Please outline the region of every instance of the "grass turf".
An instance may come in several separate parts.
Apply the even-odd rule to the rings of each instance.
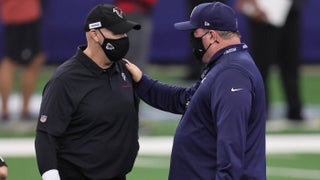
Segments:
[[[319,178],[320,174],[320,154],[274,154],[270,155],[267,155],[267,178],[274,180],[315,180]],[[169,170],[169,156],[138,156],[133,169],[128,175],[127,178],[129,180],[162,180],[167,179],[168,174]],[[7,157],[6,160],[9,165],[9,180],[17,180],[28,179],[36,180],[41,179],[39,174],[37,168],[35,157]]]
[[[320,92],[320,65],[306,65],[301,67],[301,76],[300,80],[301,84],[300,90],[301,88],[302,97],[304,102],[314,104],[320,104],[319,92]],[[178,85],[186,86],[191,84],[193,82],[184,81],[183,78],[187,73],[185,72],[187,71],[186,66],[180,65],[150,65],[147,72],[150,76],[162,82]],[[284,98],[282,90],[282,86],[278,70],[276,68],[272,68],[269,81],[270,85],[270,97],[271,103],[276,102],[283,102],[285,98]],[[52,66],[45,66],[42,70],[36,88],[36,93],[41,93],[45,84],[50,78],[57,66],[50,65]],[[19,92],[21,71],[18,71],[15,77],[14,91]]]
[[[320,160],[320,154],[283,154],[279,155],[267,155],[268,179],[277,180],[283,180],[296,179],[298,180],[319,179]],[[134,169],[128,176],[128,180],[160,180],[167,179],[169,166],[169,156],[138,156]],[[320,88],[320,74],[319,67],[308,66],[302,68],[301,86],[303,101],[306,103],[320,105],[320,100],[319,96]],[[37,169],[35,157],[5,157],[9,165],[9,180],[13,180],[30,179],[34,180],[41,179]],[[190,84],[190,82],[186,82],[181,80],[185,72],[182,66],[152,66],[149,70],[151,76],[162,82],[186,86]],[[178,122],[179,121],[153,121],[152,120],[142,122],[141,135],[173,135]],[[277,70],[273,70],[270,79],[271,102],[283,102],[284,98]],[[45,67],[42,72],[36,89],[36,93],[41,93],[44,86],[54,71],[55,67]],[[35,132],[20,133],[0,132],[0,137],[33,137]],[[320,133],[320,130],[307,131],[305,130],[285,130],[276,133]],[[18,91],[19,87],[19,72],[14,86],[15,91]],[[293,172],[298,172],[301,174],[296,174]],[[317,178],[313,178],[318,175],[319,175]]]

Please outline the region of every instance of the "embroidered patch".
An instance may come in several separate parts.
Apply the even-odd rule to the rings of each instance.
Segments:
[[[89,25],[89,29],[94,29],[102,27],[102,26],[101,22],[97,22],[93,23],[90,23]]]

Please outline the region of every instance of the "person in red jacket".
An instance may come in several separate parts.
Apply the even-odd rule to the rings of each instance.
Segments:
[[[8,106],[8,100],[12,91],[14,79],[14,74],[20,64],[24,69],[21,79],[21,85],[23,101],[22,105],[21,116],[22,119],[30,119],[29,102],[37,82],[37,78],[40,70],[45,60],[45,56],[41,48],[40,39],[40,19],[42,14],[41,9],[41,0],[0,0],[0,17],[4,27],[4,56],[1,61],[0,66],[0,91],[2,99],[2,106],[1,117],[3,121],[9,120],[10,116]]]
[[[155,6],[158,0],[116,0],[115,2],[116,6],[123,10],[126,14],[128,18],[137,22],[141,24],[141,28],[140,32],[133,31],[129,31],[131,47],[125,58],[132,59],[141,69],[145,70],[147,64],[149,60],[149,50],[152,34],[153,29],[152,18],[152,13]]]

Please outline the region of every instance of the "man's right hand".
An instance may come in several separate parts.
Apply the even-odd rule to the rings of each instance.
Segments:
[[[132,75],[132,77],[135,82],[139,82],[141,80],[143,72],[142,74],[142,72],[136,65],[131,63],[131,62],[126,59],[121,59],[124,61],[125,65],[128,70]]]
[[[8,170],[6,166],[1,166],[0,169],[0,180],[7,180]]]
[[[4,160],[0,155],[0,180],[7,180],[8,172],[8,171],[7,165]]]

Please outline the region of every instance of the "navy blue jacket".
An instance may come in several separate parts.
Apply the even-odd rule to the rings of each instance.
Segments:
[[[199,83],[199,87],[193,86],[186,88],[172,86],[161,83],[145,75],[137,85],[138,94],[143,101],[157,108],[174,113],[179,113],[183,114],[182,118],[176,130],[172,152],[171,159],[169,179],[174,180],[206,180],[219,179],[248,180],[252,179],[259,180],[266,180],[265,138],[265,122],[266,118],[265,95],[263,81],[259,72],[253,60],[247,51],[247,47],[244,43],[224,48],[215,54],[210,61],[207,66],[208,71]]]

